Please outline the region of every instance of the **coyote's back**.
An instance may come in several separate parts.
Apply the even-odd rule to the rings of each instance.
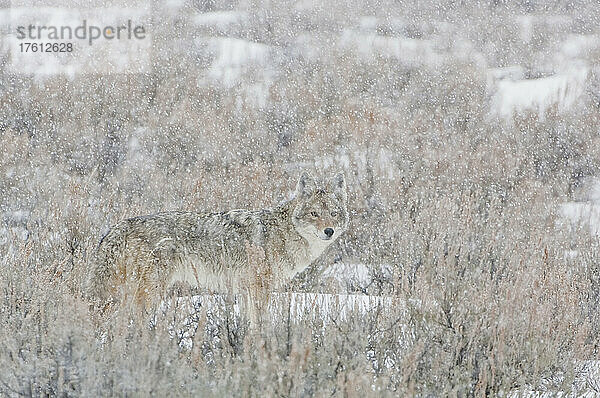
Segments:
[[[265,268],[264,278],[269,277],[273,285],[285,283],[309,265],[346,230],[348,221],[346,185],[342,174],[338,175],[320,188],[310,176],[303,174],[298,183],[294,198],[278,207],[260,210],[235,210],[217,213],[169,212],[126,219],[116,224],[100,241],[87,284],[87,291],[90,298],[102,305],[120,300],[131,301],[143,306],[155,303],[173,283],[180,281],[196,286],[221,291],[231,289],[235,291],[246,288],[256,265],[252,253],[260,252],[260,266]]]

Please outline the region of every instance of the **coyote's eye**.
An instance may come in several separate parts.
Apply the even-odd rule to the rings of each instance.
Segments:
[[[335,211],[331,211],[330,214],[332,217],[335,217],[339,214]]]
[[[312,211],[310,214],[312,217],[317,218],[319,217],[319,215],[316,211]]]

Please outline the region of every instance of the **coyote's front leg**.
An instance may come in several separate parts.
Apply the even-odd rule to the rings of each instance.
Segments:
[[[258,331],[267,319],[268,309],[268,304],[273,275],[271,269],[268,265],[264,249],[258,245],[254,245],[246,240],[245,245],[248,258],[248,266],[246,292],[246,302],[247,314],[250,324],[251,331]]]

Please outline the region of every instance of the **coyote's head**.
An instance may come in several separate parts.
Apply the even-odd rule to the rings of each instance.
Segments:
[[[292,221],[297,232],[311,243],[327,244],[332,242],[336,239],[346,230],[349,218],[347,208],[347,195],[344,175],[340,173],[322,186],[318,186],[315,180],[306,173],[303,173],[298,182],[296,189],[296,205],[292,215]]]

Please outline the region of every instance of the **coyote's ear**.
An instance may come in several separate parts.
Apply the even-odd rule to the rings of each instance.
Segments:
[[[307,172],[303,172],[298,181],[296,188],[295,197],[308,196],[313,193],[316,188],[315,180]]]
[[[345,177],[343,173],[338,173],[332,179],[330,184],[332,192],[339,194],[344,198],[345,198],[347,194],[346,189],[346,184]]]

